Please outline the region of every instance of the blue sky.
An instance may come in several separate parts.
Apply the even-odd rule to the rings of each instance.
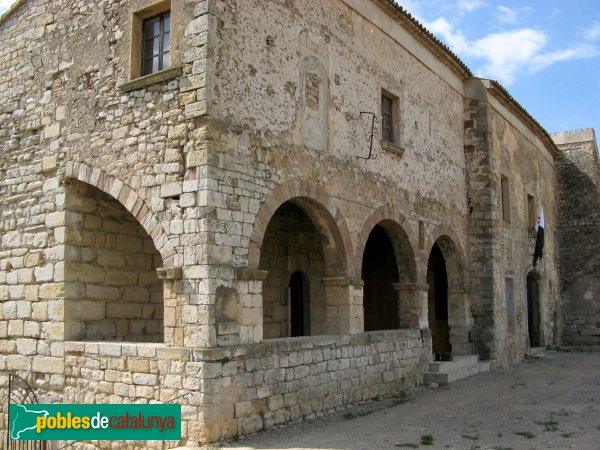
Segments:
[[[536,119],[550,133],[581,128],[593,127],[600,134],[600,3],[596,0],[549,0],[527,1],[457,0],[396,0],[451,48],[471,69],[476,76],[498,80]]]
[[[500,81],[513,97],[527,109],[549,133],[553,132],[592,127],[600,134],[600,2],[596,0],[547,0],[527,1],[459,0],[396,0],[451,48],[471,69],[475,75]],[[14,0],[0,0],[0,15],[12,4]]]

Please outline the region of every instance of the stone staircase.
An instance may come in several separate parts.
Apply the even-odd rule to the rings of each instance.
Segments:
[[[434,386],[445,385],[457,380],[471,376],[480,373],[490,371],[490,363],[485,361],[479,361],[478,355],[462,355],[460,356],[454,356],[454,361],[435,361],[429,364],[429,371],[425,373],[424,382],[427,385]]]

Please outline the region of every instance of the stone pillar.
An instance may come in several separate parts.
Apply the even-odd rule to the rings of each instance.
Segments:
[[[176,294],[181,290],[179,285],[181,281],[182,273],[182,269],[179,267],[175,268],[156,268],[158,278],[163,281],[164,297],[164,343],[169,346],[176,347],[182,347],[184,343],[185,329],[185,323],[182,319],[183,300]]]
[[[237,270],[238,288],[240,311],[238,323],[239,323],[239,329],[240,343],[244,344],[257,343],[262,341],[263,337],[263,308],[262,283],[267,276],[268,272],[264,270],[242,268]],[[221,323],[217,323],[219,328]]]
[[[470,318],[468,316],[468,297],[469,293],[467,289],[463,288],[448,288],[448,313],[449,337],[453,355],[463,355],[472,354],[473,350],[472,345],[469,341],[469,331],[471,324]]]
[[[427,284],[405,283],[393,283],[393,287],[398,291],[398,307],[400,323],[400,328],[404,328],[425,329],[429,327],[428,320],[428,298],[427,296],[429,285]]]
[[[364,282],[358,278],[350,277],[329,277],[320,279],[325,287],[326,303],[326,329],[328,334],[353,334],[362,333],[364,329],[363,290]]]

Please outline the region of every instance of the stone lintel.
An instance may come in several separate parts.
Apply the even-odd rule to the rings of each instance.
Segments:
[[[242,268],[238,268],[236,271],[236,278],[239,280],[250,280],[261,281],[265,279],[268,275],[268,271],[256,269]]]
[[[178,280],[182,278],[182,267],[172,267],[170,268],[157,268],[156,271],[159,279],[164,280]]]

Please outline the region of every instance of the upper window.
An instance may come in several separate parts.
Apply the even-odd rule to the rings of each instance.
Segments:
[[[381,98],[382,118],[382,140],[390,142],[394,142],[394,118],[393,109],[394,99],[386,94],[382,94]]]
[[[144,20],[143,24],[141,74],[142,76],[157,72],[166,69],[170,68],[170,11],[166,11],[157,16]]]

